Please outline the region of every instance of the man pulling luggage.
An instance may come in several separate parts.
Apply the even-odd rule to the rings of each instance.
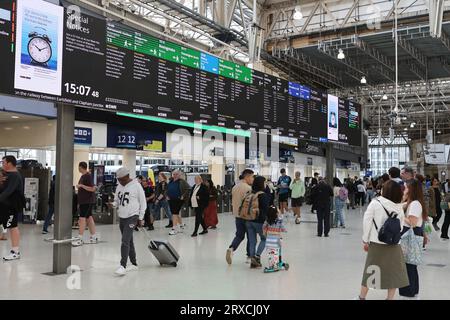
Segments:
[[[121,257],[120,266],[115,272],[116,275],[123,276],[128,272],[138,270],[136,255],[133,239],[133,233],[136,226],[138,225],[142,227],[144,222],[143,220],[147,206],[145,194],[141,186],[137,181],[130,178],[130,174],[128,169],[122,167],[115,173],[119,183],[116,190],[114,201],[108,205],[117,208],[120,221],[120,230],[122,234],[121,249]],[[130,259],[131,265],[127,266],[128,257]]]

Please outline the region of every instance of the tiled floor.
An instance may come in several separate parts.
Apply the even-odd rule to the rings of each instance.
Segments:
[[[50,276],[42,274],[52,270],[52,245],[43,241],[44,237],[39,226],[26,225],[21,227],[23,237],[21,247],[22,257],[20,261],[0,263],[0,299],[322,299],[351,299],[358,295],[365,255],[361,246],[361,228],[362,210],[353,210],[346,214],[347,229],[333,229],[330,238],[316,238],[315,216],[308,213],[309,209],[304,207],[303,224],[295,225],[292,220],[287,223],[289,233],[285,237],[284,256],[291,266],[290,270],[266,275],[260,270],[251,270],[245,262],[244,245],[240,247],[234,258],[234,263],[230,268],[225,261],[225,252],[234,235],[234,219],[230,214],[219,215],[220,224],[218,229],[194,239],[190,237],[194,220],[187,220],[189,232],[169,238],[181,256],[178,268],[161,268],[146,248],[148,241],[143,233],[135,234],[140,270],[119,278],[112,276],[120,258],[120,234],[117,226],[98,226],[103,242],[96,245],[87,245],[73,249],[73,264],[79,265],[82,270],[80,279],[81,289],[69,290],[66,285],[68,275]],[[436,233],[426,255],[426,265],[420,267],[421,299],[450,299],[450,242],[442,243]],[[167,230],[157,224],[157,230],[150,233],[155,239],[168,239]],[[383,299],[385,294],[382,290],[369,293],[369,299]],[[0,254],[5,255],[9,249],[9,242],[0,242]]]

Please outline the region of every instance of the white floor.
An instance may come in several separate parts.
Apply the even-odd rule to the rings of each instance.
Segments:
[[[41,235],[41,226],[22,225],[22,260],[0,264],[0,299],[238,299],[351,299],[358,295],[365,255],[361,246],[361,210],[352,210],[347,215],[347,229],[332,229],[331,238],[316,238],[315,215],[309,214],[309,208],[304,208],[303,223],[297,226],[291,221],[287,223],[289,232],[286,236],[283,249],[285,259],[291,266],[290,270],[266,275],[260,270],[251,270],[245,262],[245,242],[234,256],[234,265],[228,266],[225,261],[225,252],[234,235],[234,218],[228,214],[219,215],[220,224],[218,229],[194,239],[190,237],[194,221],[186,219],[189,230],[184,234],[170,237],[173,246],[180,252],[181,258],[178,268],[161,268],[147,249],[147,239],[143,233],[135,233],[140,270],[119,278],[112,276],[120,258],[120,234],[117,226],[98,226],[103,243],[95,245],[87,245],[73,249],[73,263],[82,269],[80,280],[81,289],[69,290],[66,284],[68,275],[50,276],[42,274],[52,270],[52,245],[43,241],[45,236]],[[421,299],[450,299],[450,242],[441,242],[436,233],[426,253],[426,264],[420,268]],[[169,238],[167,231],[158,224],[157,230],[150,233],[157,239]],[[383,299],[385,294],[382,290],[369,293],[369,299]],[[3,241],[0,245],[0,255],[7,254],[10,242]]]

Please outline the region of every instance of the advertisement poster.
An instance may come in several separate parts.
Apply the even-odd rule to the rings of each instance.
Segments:
[[[339,105],[339,101],[338,97],[332,95],[328,95],[328,139],[331,140],[338,141],[339,136],[338,134],[339,130],[338,125]]]
[[[57,6],[46,2],[31,0],[19,0],[17,8],[17,26],[16,45],[15,68],[15,80],[14,87],[17,89],[61,96],[62,80],[62,60],[63,38],[63,15],[64,11],[63,7]]]

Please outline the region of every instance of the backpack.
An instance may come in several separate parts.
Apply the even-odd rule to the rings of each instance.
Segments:
[[[348,191],[345,187],[341,187],[339,190],[339,199],[343,201],[346,201],[348,197]]]
[[[244,220],[251,221],[256,220],[259,215],[259,195],[265,193],[261,191],[260,191],[256,193],[248,193],[244,198],[239,209],[239,212],[238,217]]]
[[[388,216],[388,218],[379,230],[374,218],[373,221],[374,225],[378,233],[378,240],[388,245],[396,245],[400,242],[401,236],[401,226],[400,221],[397,217],[399,215],[394,212],[389,213],[385,207],[381,203],[377,198],[377,200],[383,208]]]

